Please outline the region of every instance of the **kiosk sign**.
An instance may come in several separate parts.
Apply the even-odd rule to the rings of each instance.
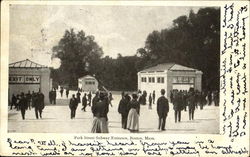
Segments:
[[[9,83],[12,84],[39,84],[40,82],[40,76],[36,75],[10,75],[9,78]]]

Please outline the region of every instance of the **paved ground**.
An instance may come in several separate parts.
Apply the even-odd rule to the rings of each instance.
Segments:
[[[81,105],[78,106],[76,114],[76,118],[72,120],[70,118],[70,111],[68,105],[69,100],[64,95],[62,99],[58,94],[57,106],[47,105],[43,112],[43,119],[36,120],[34,109],[26,111],[26,119],[22,121],[21,113],[15,110],[9,110],[8,130],[9,132],[36,133],[90,133],[93,118],[90,107],[87,107],[87,112],[83,112],[81,109]],[[158,119],[156,111],[156,105],[153,105],[153,109],[149,111],[148,106],[141,106],[141,113],[139,121],[140,129],[140,133],[187,133],[194,134],[192,133],[211,134],[219,134],[219,107],[211,106],[205,106],[203,110],[199,109],[195,110],[195,120],[191,121],[188,120],[188,112],[182,111],[182,120],[179,124],[174,122],[174,116],[173,107],[170,103],[170,111],[166,121],[166,131],[158,131],[157,127],[158,125]],[[121,128],[121,119],[119,113],[117,112],[118,104],[121,96],[117,93],[113,93],[114,100],[112,101],[113,107],[110,107],[110,111],[108,115],[109,119],[109,133],[129,133],[129,131]]]

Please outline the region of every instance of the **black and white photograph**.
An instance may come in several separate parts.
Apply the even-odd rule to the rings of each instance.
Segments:
[[[83,5],[27,5],[11,4],[9,14],[9,46],[8,103],[8,120],[7,125],[8,133],[111,133],[134,134],[138,133],[153,134],[220,134],[220,48],[221,8],[208,6],[169,6]]]

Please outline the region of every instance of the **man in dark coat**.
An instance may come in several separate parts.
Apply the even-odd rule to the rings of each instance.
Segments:
[[[75,98],[75,94],[73,94],[71,99],[70,100],[69,107],[71,111],[71,119],[75,118],[75,115],[78,104],[78,100]]]
[[[87,101],[87,97],[86,93],[85,93],[82,99],[82,104],[83,108],[81,109],[84,110],[86,112]]]
[[[31,110],[31,94],[29,90],[28,93],[27,92],[26,97],[28,105],[29,110]]]
[[[165,95],[165,91],[163,88],[161,91],[161,95],[162,95],[159,99],[158,97],[157,104],[157,112],[159,119],[159,125],[158,129],[165,130],[165,126],[166,118],[168,114],[169,110],[169,106],[168,99],[163,95]]]
[[[123,91],[122,93],[122,98],[119,103],[118,107],[118,111],[121,115],[122,123],[122,128],[125,129],[127,128],[127,120],[129,109],[128,103],[129,103],[128,95],[127,94],[125,95]]]
[[[36,119],[40,118],[38,117],[42,118],[42,111],[44,108],[44,96],[42,92],[41,94],[40,90],[35,96],[34,100],[34,104],[35,110]],[[39,112],[39,116],[38,114]]]
[[[195,94],[195,93],[191,91],[189,94],[188,100],[189,108],[189,120],[193,120],[194,118],[194,113],[196,100],[194,99],[196,99]]]
[[[176,92],[174,95],[173,100],[174,109],[175,113],[174,112],[175,116],[175,124],[178,120],[179,123],[181,120],[181,111],[183,108],[183,97],[182,92],[178,91],[180,92]]]
[[[13,106],[16,107],[17,105],[16,106],[17,102],[17,99],[15,95],[13,93],[11,103],[11,109],[10,107],[11,111]]]
[[[25,99],[24,93],[21,93],[21,97],[19,103],[22,117],[23,121],[25,118],[25,112],[28,108],[28,103],[26,97]]]

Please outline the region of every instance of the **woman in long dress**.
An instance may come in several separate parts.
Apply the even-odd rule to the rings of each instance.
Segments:
[[[139,130],[139,118],[140,108],[140,104],[137,100],[138,96],[136,94],[132,94],[132,99],[129,105],[130,110],[129,111],[127,123],[127,129],[131,131],[132,132],[138,132]]]
[[[106,133],[110,132],[108,130],[107,113],[108,115],[108,103],[105,99],[105,97],[104,93],[100,93],[99,98],[99,99],[96,104],[92,106],[92,112],[94,116],[91,132],[92,133]]]

